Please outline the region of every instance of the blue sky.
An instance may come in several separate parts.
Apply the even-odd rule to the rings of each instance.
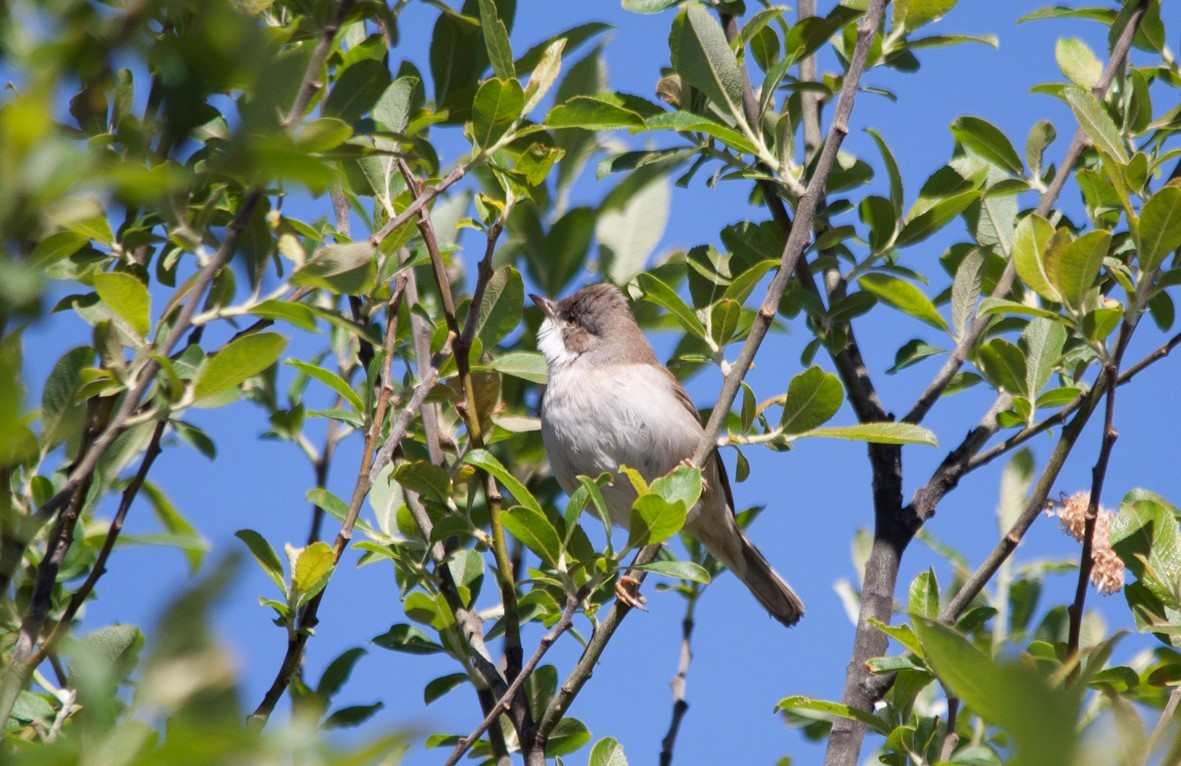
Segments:
[[[869,471],[862,445],[809,439],[787,454],[748,449],[753,476],[734,490],[739,506],[768,506],[750,534],[778,570],[791,581],[808,606],[804,622],[789,632],[766,617],[732,575],[719,577],[699,606],[687,692],[690,708],[677,742],[677,763],[770,763],[789,753],[800,763],[819,762],[821,750],[785,728],[771,708],[791,693],[838,699],[854,633],[832,583],[855,577],[849,553],[853,532],[871,522]],[[1029,128],[1041,118],[1055,122],[1059,136],[1046,155],[1056,163],[1073,133],[1071,114],[1058,100],[1029,92],[1038,83],[1063,80],[1054,62],[1055,39],[1079,36],[1103,57],[1106,29],[1087,21],[1038,22],[1017,26],[1015,20],[1039,2],[965,3],[930,28],[930,33],[996,34],[1000,50],[976,44],[919,52],[922,70],[907,75],[888,69],[870,71],[864,83],[896,92],[898,102],[863,92],[858,99],[844,148],[880,168],[880,157],[863,129],[873,127],[883,135],[903,169],[908,208],[924,179],[949,160],[954,141],[946,126],[959,115],[978,115],[1001,127],[1019,148]],[[306,536],[311,469],[292,445],[253,438],[267,428],[264,413],[245,404],[193,417],[218,441],[219,459],[212,464],[188,448],[168,449],[151,474],[214,545],[213,558],[240,546],[231,534],[243,526],[255,527],[277,546]],[[457,669],[445,659],[392,654],[367,643],[402,618],[391,568],[381,564],[356,570],[351,552],[327,592],[307,662],[311,679],[345,647],[369,646],[339,704],[387,703],[370,726],[465,733],[480,720],[474,698],[465,687],[424,708],[420,691],[429,680]],[[636,764],[654,762],[671,713],[668,681],[675,672],[683,607],[680,597],[656,592],[649,581],[650,613],[630,616],[572,710],[596,736],[615,736]],[[1181,476],[1174,466],[1181,405],[1175,395],[1175,360],[1152,367],[1118,399],[1119,432],[1103,502],[1112,508],[1129,488],[1144,487],[1181,502]],[[565,28],[596,19],[615,25],[603,49],[612,88],[649,97],[668,59],[667,34],[672,15],[639,16],[623,12],[615,1],[579,4],[521,0],[511,41],[518,53]],[[183,559],[177,551],[138,547],[118,550],[85,619],[92,628],[115,621],[148,624],[187,577]],[[221,629],[240,659],[244,675],[244,706],[254,708],[276,671],[286,639],[255,600],[274,586],[249,562],[218,616]],[[674,189],[670,221],[657,253],[713,242],[722,226],[742,220],[765,221],[766,211],[747,205],[748,185],[730,181],[708,190],[700,176],[688,189]],[[971,475],[945,500],[927,530],[978,563],[998,538],[995,511],[1001,462]],[[908,447],[904,452],[907,499],[991,402],[985,391],[973,389],[941,403],[927,424],[940,438],[940,448]],[[881,307],[857,327],[862,349],[872,372],[891,367],[895,349],[912,336],[936,340],[927,327]],[[800,367],[799,356],[809,337],[801,324],[767,339],[750,380],[761,399],[780,393]],[[90,337],[79,320],[61,314],[27,334],[26,363],[34,391],[61,352]],[[402,47],[392,57],[412,59],[425,74],[430,33],[437,11],[425,3],[410,3],[401,16]],[[939,364],[929,361],[890,377],[878,372],[874,380],[890,411],[906,411]],[[1018,560],[1077,558],[1077,545],[1046,519],[1037,523],[1018,552]],[[1086,430],[1054,493],[1086,488],[1100,439],[1097,427]],[[949,234],[904,251],[904,263],[936,275],[942,248],[963,235],[958,221]],[[917,573],[933,565],[944,585],[950,578],[941,559],[917,542],[905,558],[898,596]],[[343,445],[336,455],[329,487],[347,497],[360,453],[355,439]],[[701,407],[712,404],[721,376],[710,370],[694,378],[688,390]],[[1121,595],[1102,600],[1092,592],[1088,604],[1099,606],[1112,624],[1131,625]],[[1042,604],[1065,603],[1073,590],[1074,573],[1050,578]],[[1125,358],[1137,360],[1163,340],[1148,320]],[[618,179],[594,180],[593,167],[576,189],[575,196],[597,201]],[[567,637],[547,657],[564,677],[580,649]],[[1177,43],[1181,5],[1165,2],[1167,40]],[[128,524],[131,533],[156,531],[146,508],[136,507]],[[330,215],[329,201],[298,200],[300,215]],[[442,142],[444,163],[455,161],[464,146],[454,134]],[[415,748],[407,763],[438,763],[443,756]],[[1044,437],[1031,443],[1039,468],[1053,445]],[[1069,186],[1061,203],[1078,212],[1078,192]],[[667,357],[673,338],[653,336],[658,352]],[[875,179],[869,191],[883,193],[885,179]],[[846,406],[835,422],[854,421]],[[1151,645],[1133,636],[1124,647]],[[586,750],[565,762],[584,763]]]

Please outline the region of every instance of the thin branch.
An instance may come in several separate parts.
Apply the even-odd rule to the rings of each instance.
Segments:
[[[805,191],[800,197],[796,221],[786,242],[777,272],[767,288],[767,292],[736,362],[726,376],[716,403],[693,458],[693,464],[702,468],[714,452],[718,435],[757,352],[774,318],[788,283],[810,238],[811,224],[841,143],[848,131],[847,124],[876,29],[882,16],[886,0],[873,0],[862,24],[825,144]],[[554,696],[537,726],[537,738],[541,746],[589,678],[607,644],[631,608],[617,600],[613,604],[593,635],[578,663]],[[649,563],[656,558],[659,546],[648,546],[640,550],[633,565]],[[642,583],[645,574],[632,569],[628,574]]]
[[[476,285],[463,330],[459,326],[450,283],[430,216],[424,210],[420,213],[417,226],[428,252],[446,323],[452,340],[457,373],[464,399],[464,405],[458,408],[473,447],[482,449],[484,445],[477,387],[470,366],[470,354],[477,320],[487,285],[493,274],[491,264],[496,242],[503,228],[497,223],[487,233],[485,254],[479,265]],[[502,521],[502,498],[494,477],[484,471],[479,472],[488,506],[494,556],[497,564],[496,573],[504,611],[505,677],[511,684],[522,669],[523,653],[517,604],[517,588]],[[513,720],[519,737],[524,743],[533,727],[532,715],[524,699],[513,699]],[[399,158],[398,165],[413,200],[417,200],[423,192],[422,186],[405,161]]]
[[[685,695],[687,673],[692,659],[691,640],[695,625],[694,610],[700,591],[695,587],[693,592],[688,598],[685,617],[682,622],[682,635],[677,672],[670,682],[673,699],[672,717],[666,734],[661,743],[660,766],[671,766],[676,739],[682,721],[689,708]]]
[[[516,696],[543,657],[560,636],[572,627],[574,613],[585,596],[571,595],[567,597],[567,604],[560,618],[553,628],[541,638],[538,646],[534,653],[480,724],[466,737],[462,738],[449,758],[444,762],[444,766],[454,766],[479,738],[496,720],[499,716],[509,710]]]
[[[334,567],[338,564],[352,537],[352,532],[365,498],[372,486],[371,467],[393,391],[391,379],[392,360],[395,352],[398,308],[403,294],[405,278],[398,278],[388,304],[388,320],[383,346],[383,358],[380,389],[373,418],[367,431],[362,456],[347,514],[333,543]],[[249,726],[256,731],[264,728],[271,714],[298,671],[311,630],[318,622],[318,609],[327,590],[326,586],[304,607],[275,678],[260,704],[247,720]],[[400,441],[405,435],[413,415],[433,385],[433,380],[424,380],[419,384],[402,414],[391,426],[390,441]]]
[[[30,667],[36,667],[54,647],[58,641],[70,627],[74,618],[93,590],[99,580],[106,572],[106,565],[122,529],[128,512],[155,460],[162,451],[160,443],[168,421],[162,417],[157,423],[135,475],[123,491],[118,508],[86,580],[72,595],[66,607],[54,628],[29,660]]]
[[[281,123],[281,128],[288,128],[303,118],[304,114],[313,95],[320,86],[317,81],[327,59],[339,28],[355,4],[355,0],[338,0],[336,15],[320,30],[320,37],[312,54],[297,92],[295,100],[290,111]]]
[[[903,419],[907,423],[920,423],[938,398],[942,395],[991,321],[991,316],[977,316],[965,330],[960,340],[943,366]],[[1091,92],[1097,98],[1102,100],[1118,72],[1122,69],[1132,42],[1147,5],[1147,0],[1142,0],[1130,17],[1121,35],[1113,46],[1110,58],[1098,82]],[[1049,213],[1069,177],[1073,174],[1075,164],[1088,144],[1085,132],[1080,128],[1074,136],[1051,184],[1041,196],[1035,214],[1045,217]],[[1011,258],[989,297],[1004,298],[1011,290],[1016,277],[1015,267]]]
[[[946,703],[948,708],[945,735],[940,750],[939,762],[949,762],[959,741],[959,737],[956,732],[958,713],[960,702],[959,697],[949,696]]]
[[[1106,386],[1098,380],[1095,385],[1084,399],[1073,417],[1063,429],[1055,448],[1030,495],[1022,512],[985,560],[969,578],[940,613],[940,620],[949,623],[954,622],[972,602],[1021,541],[1033,523],[1043,512],[1047,498],[1078,437],[1094,410]]]

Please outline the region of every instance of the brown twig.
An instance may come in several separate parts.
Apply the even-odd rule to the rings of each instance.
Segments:
[[[943,366],[903,419],[904,422],[917,424],[922,420],[958,372],[968,354],[991,322],[991,316],[977,316],[965,330],[960,340]],[[1142,0],[1112,48],[1111,55],[1097,83],[1090,93],[1102,100],[1116,75],[1122,68],[1147,5],[1147,0]],[[1041,196],[1035,214],[1044,217],[1049,213],[1069,177],[1073,174],[1075,164],[1089,143],[1081,127],[1075,134],[1050,185]],[[1004,298],[1010,292],[1016,277],[1015,267],[1011,258],[989,297]]]
[[[163,418],[158,421],[143,455],[139,468],[124,490],[118,508],[86,580],[72,595],[56,625],[29,660],[32,667],[39,665],[68,629],[80,608],[84,604],[100,578],[106,573],[106,565],[122,529],[128,512],[155,460],[162,451],[160,443],[168,422]]]
[[[796,220],[784,248],[777,273],[772,279],[737,360],[726,377],[709,421],[693,458],[693,464],[701,468],[715,452],[718,435],[757,352],[774,318],[788,283],[810,238],[811,223],[841,143],[848,131],[847,124],[877,25],[880,21],[886,0],[873,0],[860,30],[825,144],[805,191],[800,197]],[[590,676],[608,642],[631,609],[617,599],[595,632],[575,667],[554,696],[537,726],[537,736],[542,744],[564,714]],[[651,563],[658,551],[658,546],[648,546],[639,551],[633,565]],[[641,582],[645,574],[632,569],[628,574]]]
[[[677,672],[670,682],[673,699],[672,717],[666,735],[662,740],[659,760],[660,766],[668,766],[672,763],[675,744],[681,723],[689,708],[685,695],[687,673],[692,659],[691,640],[695,625],[694,616],[695,604],[700,592],[695,588],[693,594],[689,596],[685,616],[682,622],[682,633]]]
[[[484,442],[476,384],[472,374],[470,356],[477,320],[487,285],[492,276],[491,260],[503,226],[496,224],[487,231],[485,254],[480,263],[475,287],[464,327],[459,326],[449,278],[430,217],[423,207],[416,224],[428,252],[446,323],[453,345],[453,353],[464,402],[463,406],[457,407],[473,447],[482,449]],[[497,564],[496,572],[504,613],[504,649],[506,664],[504,676],[511,685],[522,670],[523,650],[520,633],[521,626],[517,602],[517,584],[508,551],[502,517],[502,497],[494,477],[484,471],[478,471],[488,504],[493,553]],[[525,699],[513,697],[509,700],[512,707],[512,721],[522,742],[526,744],[534,727],[531,713]],[[399,157],[398,166],[414,202],[421,198],[423,187],[404,160]]]
[[[306,109],[318,87],[317,81],[321,70],[326,62],[337,33],[355,4],[355,0],[338,0],[337,10],[333,17],[320,31],[320,35],[301,82],[291,109],[281,123],[282,128],[290,127],[303,118]]]
[[[955,749],[959,742],[959,737],[956,732],[958,713],[960,702],[959,698],[949,695],[947,699],[947,715],[946,728],[939,758],[940,762],[950,761]]]
[[[496,720],[500,715],[508,711],[517,695],[540,661],[560,636],[572,627],[574,614],[586,594],[568,595],[566,607],[558,621],[550,631],[543,635],[536,650],[495,704],[482,722],[467,736],[461,739],[443,766],[454,766],[479,738]]]
[[[381,385],[373,417],[366,434],[364,447],[348,511],[333,544],[334,566],[338,563],[349,543],[364,500],[372,486],[371,469],[378,441],[393,392],[391,377],[392,360],[395,352],[397,317],[405,282],[404,278],[398,278],[388,304],[388,320],[383,346]],[[289,639],[285,654],[275,678],[259,705],[247,720],[250,727],[256,731],[264,728],[272,712],[298,671],[311,630],[316,625],[319,606],[327,590],[326,585],[304,608],[298,619],[298,626]],[[433,381],[424,380],[419,384],[402,414],[391,426],[390,440],[400,441],[405,435],[413,415],[433,385]]]

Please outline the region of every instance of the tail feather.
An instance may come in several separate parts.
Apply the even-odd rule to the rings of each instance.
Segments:
[[[788,583],[776,573],[767,560],[743,534],[742,539],[742,572],[736,566],[732,568],[749,590],[772,617],[788,627],[795,625],[804,614],[804,608],[801,600]]]
[[[789,628],[797,623],[804,613],[802,601],[787,582],[775,572],[767,560],[739,528],[732,522],[733,516],[725,516],[723,524],[705,523],[700,519],[685,527],[687,531],[706,545],[710,552],[741,580],[771,616]]]

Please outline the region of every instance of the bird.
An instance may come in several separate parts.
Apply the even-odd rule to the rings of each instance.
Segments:
[[[596,477],[605,472],[615,475],[602,492],[612,523],[627,528],[636,493],[630,481],[618,471],[621,465],[637,470],[648,483],[689,461],[705,433],[696,408],[673,374],[659,360],[639,326],[622,292],[611,283],[589,285],[561,300],[529,295],[545,315],[538,332],[538,348],[548,364],[548,380],[540,402],[541,433],[553,474],[565,492],[572,493],[579,485],[578,476]],[[740,579],[772,618],[791,628],[804,615],[803,603],[791,587],[774,569],[735,522],[733,495],[721,456],[715,448],[702,471],[703,489],[699,502],[687,512],[684,529]],[[640,606],[644,599],[634,592],[635,580],[630,585],[617,581],[616,592],[628,606]]]

